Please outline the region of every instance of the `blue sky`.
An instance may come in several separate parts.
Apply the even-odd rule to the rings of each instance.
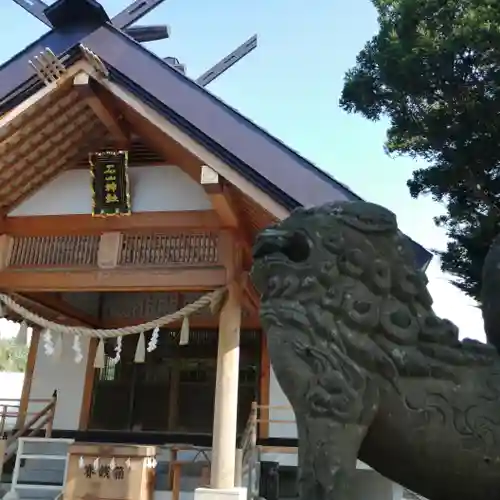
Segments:
[[[250,2],[222,0],[168,0],[139,22],[153,24],[167,23],[173,28],[170,40],[148,44],[149,48],[162,56],[174,56],[186,64],[189,76],[196,77],[256,32],[259,37],[259,48],[208,87],[211,91],[347,185],[366,199],[386,206],[397,213],[401,229],[428,248],[443,248],[446,240],[443,232],[434,226],[431,218],[441,212],[440,206],[429,199],[411,200],[405,183],[418,163],[406,158],[390,159],[383,152],[386,124],[369,122],[360,117],[346,114],[337,106],[345,71],[353,65],[357,54],[364,44],[377,31],[376,14],[369,0],[352,0],[346,1],[317,0],[310,2],[295,0],[254,0]],[[435,259],[428,272],[436,312],[454,321],[460,328],[463,336],[484,339],[481,315],[473,303],[448,282]],[[6,60],[45,32],[45,26],[10,0],[2,0],[1,14],[4,20],[1,37],[0,62]],[[114,15],[131,2],[122,0],[101,0],[109,15]]]

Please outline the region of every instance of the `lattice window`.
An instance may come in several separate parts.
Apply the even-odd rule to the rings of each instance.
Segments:
[[[93,266],[97,264],[97,258],[99,243],[99,236],[70,236],[18,237],[14,238],[12,251],[9,264],[10,267],[68,267]]]
[[[218,235],[209,233],[200,233],[196,234],[154,234],[146,235],[140,234],[123,236],[119,265],[128,266],[155,265],[159,266],[172,265],[213,265],[218,263]]]

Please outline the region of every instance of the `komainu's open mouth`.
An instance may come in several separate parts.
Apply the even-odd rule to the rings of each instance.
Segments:
[[[304,233],[297,231],[293,232],[277,229],[267,229],[260,234],[254,247],[253,254],[254,260],[259,260],[273,256],[281,256],[292,262],[298,263],[306,261],[309,257],[311,249],[309,239]]]

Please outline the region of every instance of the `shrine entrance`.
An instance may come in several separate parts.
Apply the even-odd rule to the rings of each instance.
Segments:
[[[137,339],[132,336],[123,338],[121,362],[115,365],[111,362],[115,342],[110,340],[106,347],[109,352],[104,369],[95,369],[92,399],[88,429],[145,432],[158,432],[188,434],[211,434],[213,426],[218,329],[192,329],[188,345],[179,345],[179,330],[162,330],[157,349],[147,355],[144,363],[134,363],[134,355]],[[258,400],[261,344],[261,332],[257,330],[241,330],[238,411],[238,431],[242,432],[248,418],[252,401]]]

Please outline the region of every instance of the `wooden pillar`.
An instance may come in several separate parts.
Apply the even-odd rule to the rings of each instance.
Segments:
[[[176,358],[173,362],[170,373],[169,401],[168,418],[168,431],[172,432],[176,430],[178,423],[178,411],[180,387],[180,379],[181,371],[180,360]]]
[[[6,446],[7,441],[5,440],[0,436],[0,477],[2,476],[4,461],[5,460]]]
[[[98,338],[90,338],[88,342],[87,359],[86,363],[84,387],[81,403],[79,422],[79,430],[87,430],[89,425],[93,391],[95,379],[94,359],[96,355],[98,344]]]
[[[221,311],[220,317],[218,341],[216,388],[215,395],[213,436],[211,478],[210,487],[218,489],[229,489],[235,487],[235,470],[238,400],[240,327],[241,321],[241,298],[238,285],[234,282],[229,287],[226,301]]]
[[[26,420],[26,415],[29,408],[29,402],[32,384],[36,362],[40,338],[40,328],[35,325],[32,329],[32,334],[28,354],[22,391],[16,425],[17,428],[22,428]]]

